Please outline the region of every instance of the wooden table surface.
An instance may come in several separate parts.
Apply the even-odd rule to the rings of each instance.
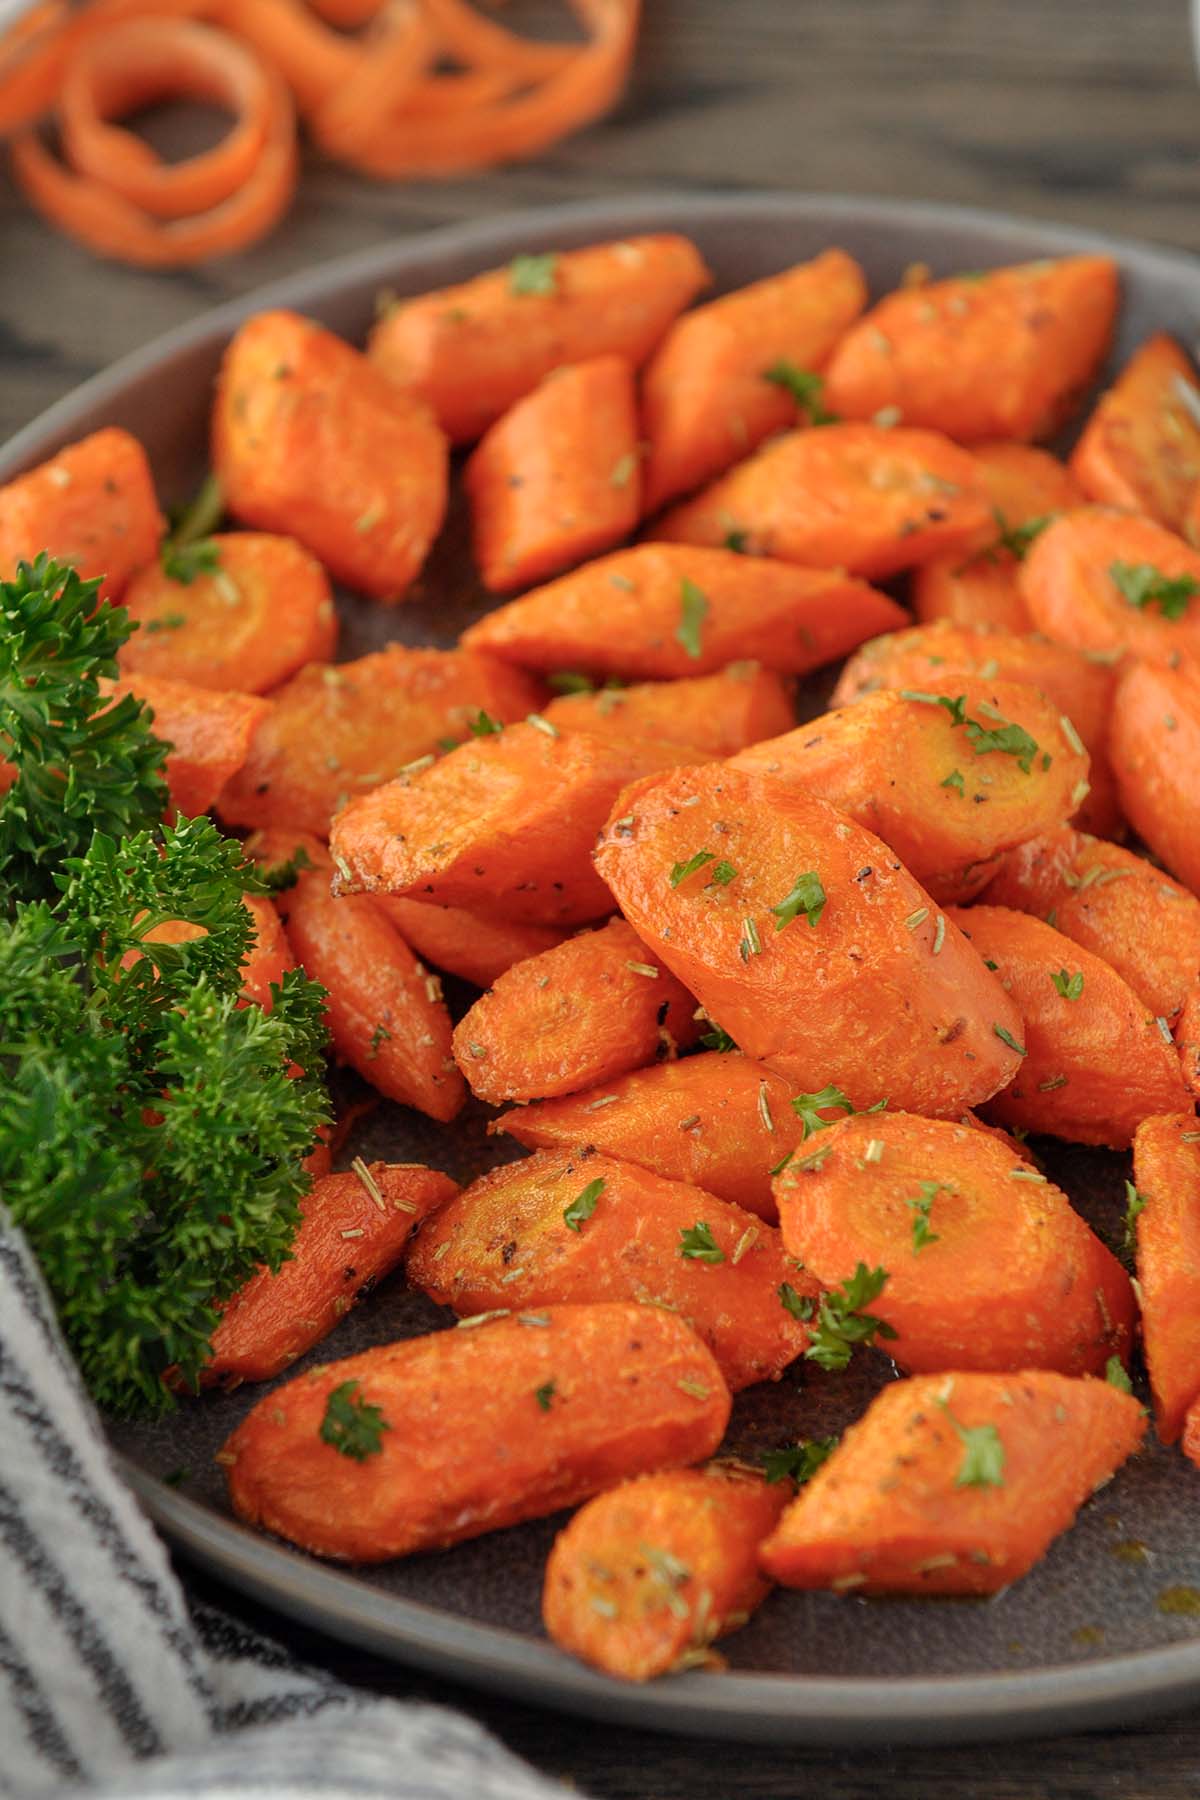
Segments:
[[[321,260],[440,224],[530,205],[658,188],[749,187],[863,193],[970,203],[1136,235],[1200,252],[1200,95],[1188,37],[1187,0],[651,0],[635,80],[617,116],[529,166],[454,184],[374,187],[313,165],[291,217],[265,246],[196,274],[150,275],[98,263],[40,226],[0,178],[0,432],[6,435],[112,359],[225,298]],[[302,1654],[367,1685],[465,1706],[537,1766],[611,1800],[784,1800],[809,1792],[834,1800],[1101,1800],[1192,1800],[1200,1786],[1200,1712],[1131,1730],[1016,1745],[947,1750],[762,1750],[630,1733],[476,1696],[390,1668],[280,1624]],[[191,1586],[270,1630],[273,1621],[194,1577]]]

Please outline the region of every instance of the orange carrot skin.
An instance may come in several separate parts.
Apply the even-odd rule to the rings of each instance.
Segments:
[[[153,714],[153,733],[171,746],[166,761],[165,772],[172,805],[178,813],[190,817],[207,811],[249,757],[255,738],[271,715],[271,703],[257,696],[226,691],[219,693],[184,682],[139,671],[114,681],[102,681],[101,689],[115,700],[130,692],[147,703]]]
[[[164,527],[146,454],[138,441],[120,428],[106,428],[61,450],[57,455],[0,488],[0,579],[13,579],[18,561],[33,562],[39,553],[47,550],[58,561],[72,564],[84,579],[101,577],[100,597],[118,601],[133,571],[154,557]]]
[[[1001,542],[1001,530],[1010,531],[1084,503],[1084,495],[1066,468],[1048,452],[1031,445],[1002,441],[972,447],[977,470],[991,504],[993,518],[964,549],[947,552],[930,559],[913,573],[910,598],[918,620],[926,623],[943,617],[955,623],[1023,634],[1033,627],[1018,585],[1019,558]]]
[[[1158,664],[1173,664],[1182,655],[1200,655],[1200,599],[1191,599],[1182,617],[1169,618],[1155,605],[1132,605],[1114,581],[1112,571],[1117,565],[1150,566],[1168,579],[1188,578],[1200,586],[1200,552],[1150,519],[1095,506],[1064,514],[1038,536],[1021,566],[1019,584],[1036,629],[1052,639],[1084,651],[1110,654],[1116,661],[1124,654]]]
[[[1038,919],[989,904],[951,912],[980,955],[997,965],[998,978],[1014,999],[1023,1019],[1019,1040],[1026,1052],[1013,1083],[989,1102],[986,1115],[1001,1124],[1116,1149],[1127,1148],[1141,1120],[1156,1113],[1179,1111],[1187,1102],[1177,1055],[1169,1034],[1114,968],[1077,944],[1065,944],[1062,935]],[[1083,976],[1082,990],[1075,1000],[1057,991],[1053,976]]]
[[[1176,1023],[1174,1034],[1179,1051],[1182,1076],[1191,1096],[1200,1102],[1200,981],[1190,988]]]
[[[843,568],[852,574],[875,580],[917,565],[944,549],[963,545],[988,521],[989,513],[976,466],[967,452],[935,432],[884,428],[868,424],[837,424],[778,437],[694,498],[672,509],[654,526],[654,537],[667,542],[720,546],[739,534],[749,551],[817,568]]]
[[[907,1110],[955,1116],[1010,1081],[1020,1060],[995,1029],[1017,1036],[1019,1012],[950,921],[940,931],[933,903],[881,841],[808,793],[726,764],[650,777],[619,796],[596,854],[597,865],[631,924],[738,1045],[806,1093],[837,1085],[859,1109],[885,1098]],[[779,913],[801,876],[812,873],[821,882],[826,901],[815,926],[803,910],[781,926]],[[671,871],[707,846],[735,867],[736,878],[721,887],[709,883],[703,868],[671,887]],[[751,918],[762,950],[753,951],[745,929]],[[863,1007],[864,981],[873,996],[869,1010]]]
[[[505,594],[527,587],[614,546],[634,529],[641,511],[638,430],[632,368],[624,358],[608,356],[559,369],[493,425],[472,454],[464,470],[464,485],[470,502],[474,551],[485,588]]]
[[[277,311],[257,314],[241,327],[227,350],[219,379],[213,424],[213,462],[231,512],[252,527],[296,536],[336,578],[385,603],[403,598],[441,525],[446,506],[447,450],[444,437],[421,402],[401,392],[356,351],[326,330],[292,313]]]
[[[939,672],[923,699],[911,697],[917,690],[881,690],[737,755],[732,766],[764,774],[822,797],[882,839],[936,901],[968,899],[983,887],[998,854],[1036,832],[1066,822],[1085,791],[1089,760],[1064,727],[1057,707],[1030,686]],[[1023,757],[975,747],[972,723],[988,733],[999,720],[1022,727],[1037,749]],[[932,697],[938,693],[965,706],[962,724]]]
[[[1194,1110],[1144,1119],[1134,1138],[1133,1181],[1144,1203],[1135,1220],[1137,1273],[1140,1291],[1144,1348],[1152,1392],[1158,1437],[1165,1444],[1177,1442],[1189,1410],[1200,1395],[1200,1130]]]
[[[331,1174],[316,1182],[300,1202],[301,1220],[289,1257],[275,1274],[261,1267],[223,1307],[202,1379],[228,1387],[275,1377],[333,1330],[344,1315],[399,1263],[415,1225],[458,1191],[451,1178],[420,1165],[374,1162],[367,1171],[379,1197],[378,1201],[356,1173]]]
[[[279,686],[306,663],[331,657],[337,645],[337,620],[328,580],[319,563],[294,539],[263,533],[216,534],[210,541],[220,561],[216,571],[201,571],[187,584],[169,577],[157,559],[135,573],[123,601],[138,629],[121,652],[122,669],[186,680],[202,688],[262,693]]]
[[[967,444],[998,437],[1026,440],[1049,436],[1063,423],[1092,379],[1109,343],[1118,299],[1117,265],[1108,257],[1082,256],[1001,268],[979,276],[957,277],[899,290],[886,296],[845,335],[827,370],[827,401],[832,409],[849,418],[870,419],[882,408],[897,408],[903,423],[939,430]]]
[[[679,1060],[635,1070],[585,1092],[514,1108],[489,1125],[489,1131],[506,1133],[528,1148],[579,1149],[589,1146],[673,1180],[699,1187],[773,1224],[778,1219],[769,1170],[801,1143],[805,1126],[791,1107],[792,1086],[761,1063],[735,1052],[708,1051]]]
[[[695,1001],[624,920],[617,917],[596,931],[583,933],[510,968],[466,1013],[454,1031],[453,1050],[461,1072],[477,1097],[494,1105],[573,1093],[692,1046],[699,1034]]]
[[[555,368],[615,353],[637,366],[647,358],[673,319],[710,280],[696,247],[682,236],[659,234],[557,254],[547,272],[551,291],[522,292],[519,272],[510,267],[488,272],[456,286],[401,301],[376,324],[369,341],[369,356],[385,375],[425,399],[454,444],[471,443]]]
[[[1014,1375],[967,1373],[920,1376],[886,1386],[799,1495],[760,1551],[764,1572],[788,1586],[860,1593],[987,1594],[999,1591],[1029,1571],[1086,1500],[1140,1446],[1146,1427],[1139,1402],[1105,1381],[1072,1379],[1052,1371],[1036,1370]],[[1002,1485],[959,1484],[965,1451],[960,1430],[994,1429],[1003,1449]]]
[[[541,671],[582,670],[595,674],[650,679],[700,677],[743,659],[786,674],[803,674],[839,658],[870,636],[907,624],[907,615],[886,595],[841,573],[816,571],[724,549],[645,543],[599,559],[488,614],[463,634],[462,645]],[[684,582],[698,590],[706,605],[695,635],[684,627]]]
[[[494,658],[463,651],[446,651],[390,644],[382,650],[339,665],[312,664],[272,693],[272,714],[256,738],[245,767],[221,795],[220,812],[225,820],[236,825],[296,827],[326,837],[332,816],[352,795],[391,779],[410,763],[443,747],[447,740],[464,741],[482,712],[499,724],[521,719],[537,708],[543,692],[539,684]]]
[[[1090,500],[1148,516],[1172,531],[1184,532],[1190,501],[1200,475],[1200,428],[1179,391],[1182,383],[1197,391],[1191,363],[1179,345],[1166,333],[1156,333],[1137,350],[1113,385],[1101,397],[1085,425],[1070,459],[1071,471]]]
[[[645,370],[642,387],[644,429],[649,442],[645,502],[647,512],[719,475],[773,433],[796,424],[796,403],[785,386],[767,376],[782,363],[810,373],[821,370],[842,333],[862,310],[868,293],[861,268],[843,251],[831,248],[812,260],[725,295],[685,314],[670,330]]]
[[[365,897],[334,898],[330,886],[332,867],[322,844],[300,832],[260,832],[248,841],[247,851],[264,865],[281,862],[302,846],[312,866],[301,870],[294,886],[279,894],[276,903],[298,963],[328,990],[327,1014],[334,1053],[386,1097],[411,1106],[444,1123],[455,1117],[466,1099],[466,1089],[451,1056],[451,1024],[436,977],[431,977],[387,918]]]
[[[1177,668],[1154,667],[1145,663],[1125,669],[1118,686],[1112,722],[1111,753],[1123,810],[1138,835],[1192,893],[1200,896],[1200,790],[1197,786],[1197,772],[1200,768],[1200,664],[1185,664]]]
[[[488,988],[514,965],[541,954],[563,942],[567,933],[554,927],[514,923],[479,911],[412,900],[380,893],[372,899],[424,962],[482,988]]]
[[[1155,1015],[1171,1023],[1179,1016],[1200,975],[1200,900],[1142,856],[1065,826],[1034,838],[1007,854],[986,890],[987,904],[1033,914],[1053,924],[1059,932],[1109,963]]]
[[[515,922],[562,926],[606,917],[613,909],[612,895],[591,864],[595,836],[620,789],[640,775],[684,761],[701,762],[702,752],[646,740],[613,740],[519,724],[453,751],[433,766],[394,781],[349,804],[334,821],[330,843],[339,869],[338,890],[394,893],[476,909],[484,906]]]
[[[810,1301],[820,1292],[815,1281],[787,1258],[779,1232],[755,1217],[694,1187],[669,1181],[637,1166],[595,1153],[540,1151],[521,1161],[492,1169],[427,1221],[406,1262],[409,1282],[466,1317],[499,1307],[538,1309],[564,1303],[633,1300],[680,1314],[710,1348],[732,1392],[779,1375],[808,1346],[808,1329],[781,1304],[778,1290],[786,1281]],[[721,1261],[685,1257],[683,1234],[707,1224]],[[583,1193],[596,1196],[595,1182],[602,1183],[590,1215],[569,1226],[565,1218]]]
[[[709,1644],[746,1621],[770,1591],[757,1563],[758,1546],[773,1529],[794,1491],[790,1481],[769,1482],[745,1466],[717,1461],[703,1468],[644,1475],[596,1497],[576,1513],[556,1540],[547,1563],[542,1604],[545,1628],[557,1646],[615,1678],[640,1682],[702,1660]]]
[[[1072,722],[1088,753],[1090,790],[1076,816],[1084,828],[1105,836],[1120,828],[1115,783],[1107,753],[1108,726],[1115,684],[1113,670],[1070,648],[1036,637],[943,620],[869,641],[846,665],[831,698],[832,707],[841,707],[879,688],[922,690],[957,673],[1035,686]]]
[[[1103,1374],[1110,1356],[1128,1360],[1138,1316],[1131,1283],[1118,1262],[1073,1210],[1066,1196],[998,1140],[958,1123],[889,1112],[839,1120],[811,1146],[818,1155],[795,1159],[775,1180],[784,1245],[826,1289],[852,1278],[859,1263],[888,1270],[887,1283],[869,1309],[898,1334],[886,1344],[887,1354],[907,1372],[1049,1368],[1066,1375]]]
[[[377,1561],[458,1542],[569,1506],[627,1477],[702,1460],[717,1447],[729,1418],[730,1394],[709,1351],[683,1321],[659,1309],[625,1303],[550,1308],[386,1345],[308,1372],[266,1396],[232,1435],[221,1454],[237,1515],[320,1555],[355,1561]],[[318,1436],[331,1392],[349,1382],[357,1383],[360,1401],[380,1408],[388,1428],[380,1432],[380,1450],[357,1463]]]
[[[729,756],[754,743],[790,730],[796,719],[789,683],[777,673],[752,662],[739,662],[712,676],[562,695],[544,709],[545,716],[559,728],[584,730],[598,735],[656,737],[694,746],[715,757]]]
[[[268,1013],[273,1006],[272,984],[279,984],[287,971],[295,966],[295,960],[278,914],[270,899],[264,896],[245,894],[242,901],[253,918],[254,936],[241,965],[242,997],[259,1005]]]

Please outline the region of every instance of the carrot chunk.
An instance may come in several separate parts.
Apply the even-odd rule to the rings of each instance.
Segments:
[[[421,402],[402,392],[357,352],[328,331],[287,311],[257,313],[240,328],[226,351],[219,378],[213,425],[213,462],[232,514],[249,525],[294,536],[338,579],[385,603],[401,599],[419,570],[442,521],[446,506],[447,452],[444,437]]]
[[[540,1151],[519,1162],[493,1169],[448,1204],[423,1228],[407,1261],[408,1279],[436,1300],[467,1316],[497,1307],[540,1308],[548,1304],[631,1299],[679,1313],[709,1347],[732,1391],[778,1375],[809,1344],[807,1328],[778,1298],[783,1283],[810,1305],[818,1291],[816,1283],[787,1259],[779,1233],[773,1227],[708,1193],[597,1153]]]
[[[1049,436],[1068,418],[1096,371],[1108,347],[1118,299],[1117,265],[1107,256],[1080,256],[1014,266],[908,287],[886,296],[848,332],[831,360],[827,375],[829,404],[844,416],[865,419],[894,408],[903,423],[936,429],[966,443],[1000,437],[1031,439]]]
[[[385,374],[425,400],[454,444],[473,441],[555,368],[613,353],[637,366],[649,355],[673,319],[708,282],[708,273],[698,251],[685,237],[660,234],[523,259],[460,284],[403,300],[388,308],[370,336],[369,357]]]
[[[488,988],[515,964],[537,956],[563,942],[565,933],[555,927],[516,923],[479,911],[406,899],[395,895],[375,894],[373,900],[424,962],[482,988]]]
[[[599,559],[488,614],[463,635],[463,645],[545,672],[583,670],[593,674],[662,679],[707,675],[742,659],[788,674],[804,674],[846,654],[866,638],[907,623],[907,615],[887,596],[838,572],[814,571],[720,549],[644,544]]]
[[[1200,472],[1200,427],[1195,416],[1200,397],[1189,358],[1169,335],[1157,332],[1131,358],[1112,387],[1103,394],[1086,423],[1070,459],[1070,470],[1090,500],[1148,516],[1172,531],[1183,533]]]
[[[1054,1369],[1066,1375],[1103,1374],[1110,1356],[1128,1360],[1137,1317],[1133,1289],[1121,1265],[1073,1210],[1066,1196],[1004,1143],[965,1125],[890,1112],[869,1118],[845,1117],[820,1135],[818,1155],[791,1163],[775,1180],[784,1245],[826,1289],[851,1280],[859,1264],[888,1271],[882,1291],[870,1304],[870,1313],[893,1327],[886,1353],[906,1371]]]
[[[872,580],[914,566],[947,547],[964,545],[988,519],[986,499],[974,461],[966,451],[934,432],[884,428],[867,424],[836,424],[780,436],[694,498],[669,511],[654,527],[654,537],[670,542],[722,547],[735,538],[748,551],[812,567],[843,569]]]
[[[389,644],[382,650],[339,665],[312,664],[272,694],[272,713],[255,739],[245,767],[222,793],[219,810],[224,820],[237,825],[297,827],[324,837],[334,813],[354,794],[392,779],[411,763],[470,735],[472,723],[504,723],[523,718],[537,706],[542,691],[533,681],[495,659],[465,651],[445,651]]]
[[[12,579],[19,561],[33,562],[39,553],[47,550],[56,559],[73,565],[83,579],[102,578],[100,596],[118,601],[133,571],[154,557],[163,526],[148,462],[141,444],[121,428],[106,428],[59,451],[53,458],[0,487],[0,579]]]
[[[330,1333],[350,1309],[399,1263],[415,1225],[458,1191],[449,1177],[419,1165],[376,1162],[356,1172],[331,1174],[316,1182],[300,1203],[301,1219],[288,1259],[275,1274],[261,1267],[222,1308],[203,1381],[227,1386],[272,1379]]]
[[[1179,1049],[1181,1068],[1185,1084],[1193,1097],[1200,1102],[1200,980],[1189,988],[1175,1026],[1174,1035]]]
[[[1055,641],[1119,660],[1124,653],[1154,663],[1173,664],[1182,655],[1200,654],[1200,552],[1150,519],[1092,506],[1065,514],[1042,531],[1022,565],[1018,582],[1036,628]]]
[[[595,932],[586,932],[511,967],[467,1012],[454,1032],[453,1053],[467,1082],[478,1097],[494,1105],[572,1093],[692,1045],[698,1035],[694,1000],[623,919],[617,918]]]
[[[642,1476],[598,1496],[577,1512],[556,1540],[546,1567],[542,1606],[545,1628],[557,1646],[619,1680],[638,1681],[705,1662],[711,1643],[744,1623],[765,1597],[769,1587],[757,1564],[758,1545],[776,1525],[793,1492],[790,1481],[769,1482],[741,1464],[717,1462],[702,1468]]]
[[[691,745],[718,758],[728,756],[761,740],[790,730],[795,719],[792,697],[784,677],[753,662],[733,663],[716,675],[565,694],[545,707],[545,716],[556,726],[604,735],[655,738]]]
[[[317,1554],[359,1561],[374,1561],[445,1546],[574,1504],[629,1476],[699,1461],[716,1449],[729,1418],[730,1395],[711,1353],[683,1321],[662,1310],[627,1303],[553,1308],[382,1346],[304,1374],[264,1397],[220,1452],[237,1514]]]
[[[863,1593],[984,1594],[997,1592],[1029,1571],[1092,1494],[1141,1444],[1146,1427],[1138,1401],[1105,1381],[1075,1379],[1036,1369],[1016,1375],[968,1373],[921,1376],[886,1387],[798,1496],[760,1552],[765,1573],[788,1586]]]
[[[532,393],[516,403],[486,434],[466,464],[463,480],[470,504],[474,552],[485,587],[504,594],[545,579],[618,543],[632,531],[639,517],[641,484],[636,410],[631,365],[621,357],[608,356],[560,368]]]
[[[280,983],[285,973],[296,965],[281,921],[271,900],[265,896],[245,894],[242,901],[252,916],[254,935],[241,967],[243,998],[261,1006],[266,1011],[270,1011],[273,1004],[272,985]]]
[[[1200,1131],[1194,1111],[1144,1119],[1134,1136],[1134,1177],[1136,1260],[1141,1302],[1143,1339],[1159,1439],[1168,1444],[1178,1441],[1188,1411],[1200,1395]]]
[[[856,1108],[885,1099],[908,1110],[955,1116],[1010,1081],[1021,1059],[1010,1043],[1021,1029],[1019,1012],[960,934],[880,840],[819,799],[771,778],[721,764],[650,777],[620,795],[596,853],[596,864],[634,928],[737,1044],[811,1096],[832,1085]],[[719,859],[734,869],[732,880],[715,884],[711,865]]]
[[[647,366],[643,380],[643,416],[648,448],[645,501],[647,512],[719,475],[772,434],[796,423],[798,397],[808,392],[819,398],[820,384],[809,379],[824,367],[839,337],[861,311],[867,296],[861,267],[843,251],[831,248],[814,259],[721,297],[683,315],[670,330]]]
[[[988,1103],[987,1115],[1002,1124],[1117,1149],[1127,1148],[1140,1121],[1153,1114],[1180,1110],[1187,1102],[1178,1060],[1169,1032],[1110,965],[1079,945],[1067,946],[1059,933],[1039,919],[992,905],[978,905],[952,914],[979,954],[991,963],[1022,1014],[1020,1069],[1009,1086]]]
[[[1123,811],[1146,844],[1194,894],[1200,895],[1200,788],[1196,785],[1200,763],[1200,664],[1189,663],[1177,668],[1155,667],[1143,662],[1125,669],[1118,686],[1111,727],[1111,753]]]
[[[271,715],[271,703],[255,695],[215,691],[178,680],[137,671],[116,680],[101,682],[101,689],[115,700],[130,692],[151,707],[154,734],[171,746],[166,761],[165,772],[172,805],[181,815],[192,816],[207,811],[249,757],[255,738]]]

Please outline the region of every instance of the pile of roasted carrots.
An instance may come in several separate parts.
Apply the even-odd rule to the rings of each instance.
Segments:
[[[1104,364],[1118,302],[1115,266],[1090,256],[906,285],[868,310],[863,274],[841,250],[692,308],[708,277],[694,245],[668,235],[537,256],[386,310],[364,353],[291,313],[252,317],[229,344],[214,400],[213,475],[237,530],[166,538],[144,453],[122,431],[102,431],[0,490],[0,566],[48,550],[99,577],[136,619],[120,682],[154,705],[176,807],[215,809],[259,862],[296,869],[274,906],[258,900],[246,995],[261,1004],[293,961],[325,984],[335,1052],[383,1096],[450,1123],[472,1091],[530,1154],[458,1189],[434,1170],[381,1163],[334,1175],[320,1150],[292,1260],[227,1300],[206,1375],[222,1385],[276,1379],[392,1268],[459,1317],[459,1327],[310,1367],[256,1405],[222,1451],[236,1511],[318,1554],[369,1561],[433,1548],[581,1502],[546,1570],[545,1623],[560,1645],[632,1680],[701,1663],[776,1583],[866,1592],[991,1593],[1024,1574],[1145,1433],[1127,1371],[1140,1335],[1160,1438],[1200,1456],[1200,394],[1183,351],[1162,335],[1144,345],[1089,412],[1068,463],[1033,445],[1066,423]],[[468,450],[462,473],[483,586],[504,595],[449,651],[400,647],[338,664],[331,576],[386,605],[403,600],[443,525],[452,447]],[[718,1458],[735,1391],[813,1362],[834,1371],[875,1347],[902,1371],[840,1442],[806,1440],[804,1386],[795,1388],[795,1437],[761,1468]],[[1038,1167],[1027,1132],[1133,1153],[1128,1232],[1138,1282]],[[795,725],[793,678],[846,657],[829,712]],[[484,990],[454,1025],[436,970]]]
[[[44,218],[100,255],[147,267],[185,266],[244,248],[267,234],[289,207],[298,177],[297,114],[318,150],[344,165],[380,180],[455,175],[533,156],[607,112],[621,93],[635,46],[641,0],[570,0],[585,38],[568,44],[525,38],[477,9],[472,0],[87,0],[40,0],[0,42],[0,136],[11,135],[14,179]],[[231,114],[230,131],[214,149],[171,163],[121,122],[148,105],[175,100],[209,103]],[[40,129],[48,122],[57,132],[57,154]]]

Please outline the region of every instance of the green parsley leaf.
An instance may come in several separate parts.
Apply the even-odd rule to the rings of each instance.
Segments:
[[[289,857],[277,863],[259,867],[256,873],[265,893],[276,894],[287,890],[295,885],[301,871],[312,868],[313,864],[302,844]]]
[[[789,393],[800,411],[805,414],[810,427],[836,422],[838,416],[824,408],[822,401],[825,380],[822,375],[804,369],[782,357],[763,371],[763,379]]]
[[[186,614],[174,612],[161,615],[144,622],[143,629],[150,635],[158,634],[183,628],[189,622]]]
[[[588,1183],[563,1214],[564,1221],[568,1228],[576,1232],[581,1231],[585,1221],[591,1218],[595,1211],[598,1200],[606,1188],[606,1179],[598,1176]]]
[[[735,553],[742,554],[748,554],[747,546],[749,534],[745,529],[732,528],[726,532],[723,542],[723,547]]]
[[[361,1463],[382,1451],[382,1433],[392,1428],[380,1408],[363,1400],[358,1380],[349,1380],[340,1384],[330,1392],[318,1434],[321,1440],[345,1456]]]
[[[1136,1253],[1136,1223],[1147,1202],[1147,1196],[1139,1191],[1132,1182],[1126,1180],[1125,1187],[1126,1206],[1124,1217],[1124,1249],[1130,1257]]]
[[[1080,999],[1084,989],[1084,975],[1081,970],[1071,974],[1065,968],[1051,974],[1051,978],[1056,991],[1063,998],[1073,1001]]]
[[[827,902],[827,896],[817,871],[808,871],[799,876],[789,894],[780,902],[769,909],[776,919],[776,932],[781,931],[801,913],[805,915],[811,928],[817,927]]]
[[[803,1126],[802,1143],[817,1131],[827,1128],[833,1122],[820,1116],[823,1110],[833,1110],[849,1115],[857,1111],[849,1098],[841,1089],[834,1085],[827,1085],[824,1089],[813,1093],[804,1093],[794,1096],[790,1102],[792,1109],[801,1120]]]
[[[924,704],[940,706],[948,712],[954,725],[962,725],[965,721],[965,711],[966,699],[965,695],[953,697],[917,690],[900,690],[900,697],[906,700]]]
[[[1010,525],[1002,509],[992,508],[998,535],[995,539],[975,554],[975,560],[999,561],[1002,553],[1006,553],[1017,561],[1024,560],[1032,544],[1053,520],[1054,514],[1046,514],[1030,518],[1019,524]]]
[[[573,671],[558,671],[547,676],[547,685],[557,694],[585,693],[594,691],[596,684],[590,677],[585,674]]]
[[[474,738],[480,738],[492,735],[500,735],[505,727],[494,719],[485,710],[480,709],[474,718],[468,722],[470,734]]]
[[[517,255],[509,265],[509,288],[512,293],[518,295],[553,295],[557,288],[557,257],[555,253]]]
[[[767,1482],[772,1483],[788,1478],[801,1485],[808,1481],[832,1454],[839,1444],[838,1435],[801,1442],[792,1447],[766,1452],[763,1458],[764,1475]]]
[[[160,546],[160,562],[164,573],[168,578],[188,587],[201,575],[215,572],[221,567],[220,550],[211,539],[202,539],[191,543],[179,544],[168,538]],[[182,623],[187,623],[183,615],[174,615]],[[160,621],[152,621],[160,629],[164,628]]]
[[[703,623],[709,612],[709,603],[706,594],[686,575],[681,582],[681,618],[674,634],[690,658],[699,659],[702,654],[702,639]]]
[[[977,756],[995,752],[1009,754],[1017,758],[1020,769],[1027,774],[1031,772],[1032,762],[1039,749],[1038,742],[1019,724],[1003,721],[996,727],[986,727],[976,720],[967,718],[964,722],[967,735]]]
[[[380,1022],[375,1025],[370,1038],[368,1054],[369,1059],[374,1059],[378,1054],[381,1044],[392,1039],[392,1033]]]
[[[728,886],[736,877],[738,872],[735,866],[726,860],[722,859],[717,862],[712,871],[709,880],[709,885]]]
[[[860,1261],[852,1277],[821,1297],[817,1318],[805,1356],[827,1371],[840,1371],[848,1367],[855,1345],[873,1343],[876,1338],[894,1339],[898,1334],[889,1323],[861,1310],[879,1297],[888,1279],[888,1272],[881,1267],[870,1270]]]
[[[697,1221],[692,1227],[680,1229],[680,1254],[682,1258],[715,1264],[725,1261],[725,1254],[718,1245],[707,1222]]]
[[[797,1321],[806,1322],[814,1315],[815,1303],[811,1297],[802,1295],[789,1283],[784,1282],[777,1291],[780,1302],[786,1312]]]
[[[906,1200],[905,1205],[915,1213],[912,1225],[913,1249],[915,1254],[928,1245],[940,1241],[939,1236],[930,1230],[930,1215],[933,1202],[939,1193],[955,1191],[944,1183],[926,1180],[919,1184],[920,1191],[918,1196]]]
[[[948,1400],[939,1400],[948,1418],[964,1447],[964,1455],[954,1481],[957,1487],[999,1487],[1004,1485],[1005,1453],[1003,1443],[995,1426],[989,1423],[976,1427],[965,1427],[950,1413]]]
[[[1004,1027],[994,1024],[993,1032],[1003,1043],[1023,1057],[1027,1055],[1027,1049],[1016,1040]]]
[[[535,1389],[535,1397],[538,1407],[544,1412],[550,1412],[553,1399],[556,1392],[556,1383],[553,1378]]]
[[[1132,1384],[1119,1356],[1114,1355],[1107,1359],[1105,1370],[1105,1378],[1107,1382],[1126,1394],[1132,1394]]]
[[[678,887],[681,883],[716,859],[715,853],[703,848],[685,862],[673,864],[668,881],[673,889]]]
[[[960,770],[954,769],[939,785],[945,788],[951,788],[962,794],[964,790],[964,779]]]
[[[1191,599],[1200,591],[1200,586],[1189,574],[1170,578],[1153,565],[1114,561],[1109,567],[1109,575],[1124,599],[1133,607],[1143,610],[1156,605],[1165,620],[1175,622],[1185,616]]]
[[[738,1046],[733,1038],[718,1025],[712,1022],[712,1028],[701,1036],[700,1041],[701,1045],[709,1049],[723,1052],[736,1051]]]

